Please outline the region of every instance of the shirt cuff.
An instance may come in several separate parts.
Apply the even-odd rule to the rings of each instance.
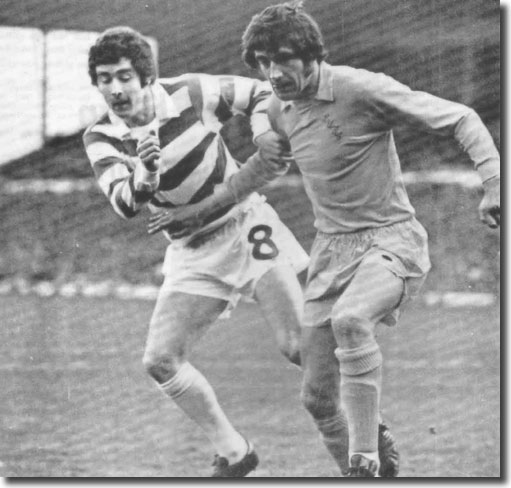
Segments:
[[[142,163],[136,164],[134,175],[134,185],[136,190],[149,191],[155,191],[159,184],[159,171],[148,171]]]
[[[477,170],[483,183],[495,177],[500,176],[500,160],[496,160],[492,159],[477,166]]]

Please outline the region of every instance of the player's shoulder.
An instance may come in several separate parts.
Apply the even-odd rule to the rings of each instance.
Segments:
[[[157,83],[163,87],[168,94],[171,94],[183,87],[189,87],[194,84],[198,82],[200,78],[197,74],[193,73],[187,73],[175,77],[163,78],[158,78]]]
[[[330,69],[334,85],[347,85],[356,87],[362,85],[367,82],[373,80],[382,74],[374,72],[361,68],[357,68],[344,65],[339,65],[337,66],[331,66]]]
[[[396,83],[394,79],[383,73],[370,71],[362,68],[358,68],[344,65],[330,67],[332,76],[334,92],[345,95],[348,92],[353,95],[360,94],[365,94],[385,88],[390,84]]]
[[[157,81],[170,96],[177,96],[179,97],[183,90],[184,90],[193,101],[199,101],[210,94],[216,92],[215,74],[213,75],[202,73],[186,73],[179,76],[171,78],[161,78]]]
[[[84,132],[82,137],[83,141],[87,143],[94,134],[98,132],[102,132],[102,129],[107,126],[111,125],[111,122],[107,112],[106,111],[98,117],[89,125],[87,127]]]

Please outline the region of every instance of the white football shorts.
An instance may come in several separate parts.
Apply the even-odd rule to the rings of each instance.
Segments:
[[[281,221],[272,207],[265,202],[265,198],[257,194],[252,194],[249,198],[239,205],[231,218],[221,227],[182,246],[172,244],[168,246],[163,266],[164,280],[161,291],[165,292],[174,291],[223,299],[229,303],[221,318],[228,317],[230,312],[236,305],[240,298],[253,298],[257,281],[269,270],[280,265],[291,265],[297,274],[305,269],[309,262],[309,257],[292,233]]]

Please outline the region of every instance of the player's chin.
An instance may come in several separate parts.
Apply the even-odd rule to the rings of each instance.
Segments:
[[[130,115],[131,111],[131,103],[128,101],[124,102],[116,102],[112,103],[111,107],[113,112],[118,116],[120,117]]]
[[[280,87],[274,85],[273,90],[275,94],[280,100],[285,101],[291,101],[296,99],[298,95],[297,91],[292,87],[288,85]]]

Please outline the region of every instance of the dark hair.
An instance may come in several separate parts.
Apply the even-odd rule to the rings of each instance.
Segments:
[[[148,42],[140,33],[129,27],[120,26],[110,28],[103,32],[89,51],[88,64],[89,74],[93,85],[97,85],[97,81],[96,66],[104,64],[115,64],[123,57],[129,59],[140,78],[142,86],[153,82],[156,78],[156,69],[154,57]]]
[[[304,11],[302,1],[290,3],[284,3],[267,7],[261,12],[252,18],[242,37],[242,57],[245,63],[252,68],[257,68],[257,63],[254,56],[254,50],[262,50],[275,54],[281,46],[289,46],[305,63],[314,60],[321,61],[326,57],[327,53],[325,49],[321,32],[317,23],[309,14]]]

